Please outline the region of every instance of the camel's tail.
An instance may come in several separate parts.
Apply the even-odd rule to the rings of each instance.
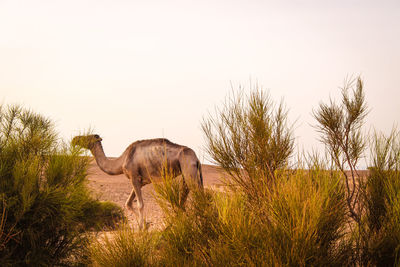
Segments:
[[[193,182],[197,183],[198,186],[202,188],[203,186],[203,178],[201,164],[197,157],[195,153],[192,149],[186,147],[180,151],[179,154],[179,161],[182,173],[184,176],[187,175],[187,179],[192,179]]]
[[[197,164],[198,169],[199,173],[200,180],[201,186],[202,187],[204,187],[203,180],[202,169],[200,161],[198,161]]]

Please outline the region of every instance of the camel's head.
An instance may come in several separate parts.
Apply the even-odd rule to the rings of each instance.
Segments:
[[[101,142],[102,140],[102,139],[99,135],[95,134],[96,135],[78,136],[74,137],[71,142],[72,145],[82,147],[86,149],[92,149],[97,142]]]

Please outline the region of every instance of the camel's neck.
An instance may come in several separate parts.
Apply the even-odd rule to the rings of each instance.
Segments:
[[[122,156],[118,158],[113,160],[109,159],[106,157],[102,146],[100,142],[97,142],[91,150],[91,151],[94,156],[98,166],[99,166],[101,170],[108,174],[113,175],[123,174],[122,166],[123,160],[123,154]]]

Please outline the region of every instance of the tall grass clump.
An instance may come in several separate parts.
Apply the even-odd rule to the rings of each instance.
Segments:
[[[393,266],[400,263],[400,136],[399,132],[393,130],[389,137],[382,134],[374,134],[371,149],[372,161],[369,170],[369,174],[366,181],[366,189],[363,196],[363,200],[366,210],[360,232],[362,236],[362,246],[363,252],[362,256],[363,264],[367,265],[384,266]]]
[[[243,189],[251,197],[258,198],[263,192],[262,188],[266,187],[275,181],[275,171],[287,166],[289,158],[292,154],[294,149],[294,140],[292,128],[288,123],[286,110],[282,101],[277,107],[264,91],[256,88],[246,97],[242,91],[228,98],[221,109],[217,109],[214,116],[210,115],[203,120],[202,127],[206,143],[206,149],[212,160],[226,171],[232,178],[228,182]]]
[[[271,192],[269,201],[266,201],[265,212],[269,222],[269,229],[267,242],[269,246],[268,250],[271,255],[271,259],[277,259],[273,265],[279,262],[278,266],[342,266],[348,264],[351,253],[350,246],[345,237],[345,228],[347,220],[345,205],[345,191],[336,172],[321,170],[320,166],[314,166],[309,170],[298,170],[291,173],[287,179],[281,178]]]
[[[4,107],[0,108],[0,209],[2,213],[1,229],[0,266],[41,266],[72,265],[84,259],[83,251],[88,241],[85,231],[91,229],[98,229],[104,225],[103,216],[103,205],[91,197],[86,186],[86,181],[88,158],[81,155],[81,151],[74,149],[59,141],[52,122],[47,118],[18,106]]]

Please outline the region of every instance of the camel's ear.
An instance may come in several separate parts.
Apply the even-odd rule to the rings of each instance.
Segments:
[[[95,134],[94,136],[96,139],[96,141],[102,141],[102,139],[99,135]]]

